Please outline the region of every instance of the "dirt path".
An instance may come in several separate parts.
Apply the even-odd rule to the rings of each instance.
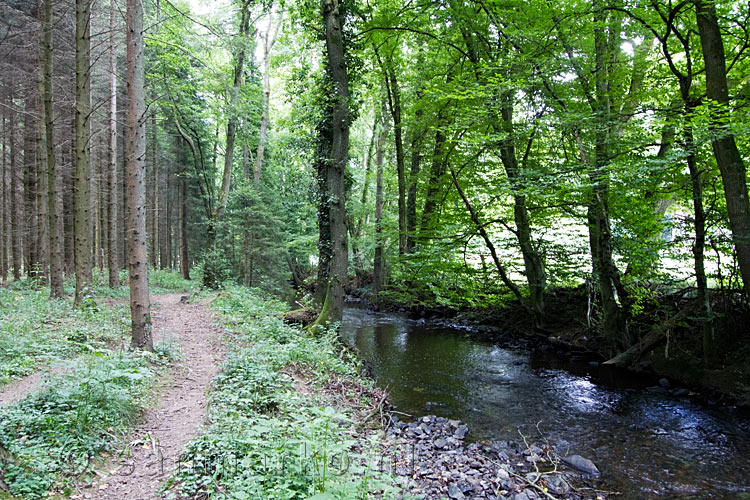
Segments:
[[[0,389],[0,407],[6,406],[17,402],[33,392],[40,390],[45,387],[46,378],[50,375],[55,375],[61,372],[65,368],[61,365],[55,365],[42,368],[31,374],[9,383]]]
[[[160,388],[155,406],[148,411],[130,438],[129,455],[119,460],[113,458],[107,464],[96,466],[98,479],[91,487],[82,489],[78,498],[109,500],[148,500],[161,498],[158,491],[164,480],[168,479],[184,447],[199,431],[205,417],[207,392],[212,380],[217,373],[225,354],[221,344],[222,328],[214,325],[216,318],[202,303],[184,304],[180,303],[181,293],[151,297],[156,307],[152,313],[155,340],[170,339],[180,346],[182,359],[170,371],[166,385]]]

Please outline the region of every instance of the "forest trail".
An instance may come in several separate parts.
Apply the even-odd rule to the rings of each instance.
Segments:
[[[65,368],[61,365],[53,365],[41,369],[31,374],[9,383],[0,389],[0,407],[10,405],[19,401],[28,395],[42,389],[45,385],[46,380],[48,376],[60,373]]]
[[[181,294],[152,296],[153,311],[154,341],[169,339],[180,347],[181,359],[163,375],[164,381],[157,390],[156,402],[146,413],[128,440],[128,447],[121,458],[114,450],[105,464],[93,465],[98,474],[95,483],[70,497],[109,500],[148,500],[161,498],[158,491],[173,470],[185,445],[198,433],[205,418],[208,388],[220,368],[225,352],[221,342],[223,329],[215,324],[217,319],[207,308],[205,303],[181,303]]]

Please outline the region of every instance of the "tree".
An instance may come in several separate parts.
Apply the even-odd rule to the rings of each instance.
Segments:
[[[144,62],[143,5],[140,0],[127,0],[127,74],[128,96],[127,136],[128,146],[128,208],[129,244],[128,248],[132,344],[134,348],[153,351],[152,327],[148,281],[148,258],[146,242],[146,160],[146,129],[144,77]]]
[[[722,177],[729,220],[737,258],[746,296],[750,292],[750,202],[748,192],[746,169],[741,155],[737,147],[734,135],[726,126],[727,121],[726,117],[729,100],[725,51],[714,3],[710,0],[694,0],[697,22],[706,73],[706,97],[717,107],[713,111],[713,129],[714,137],[712,144],[715,158]]]
[[[107,230],[108,248],[107,263],[108,269],[109,287],[115,287],[119,285],[119,263],[117,247],[118,195],[117,154],[117,93],[115,27],[116,6],[115,0],[111,0],[109,16],[109,73],[108,140],[107,157],[106,194]]]
[[[339,0],[323,0],[322,9],[326,42],[326,68],[331,80],[333,92],[333,102],[330,108],[331,144],[325,160],[327,164],[326,173],[325,193],[321,197],[321,201],[328,213],[328,220],[330,231],[331,259],[326,295],[321,311],[314,325],[325,326],[341,320],[343,314],[344,292],[348,263],[348,236],[346,222],[345,177],[349,151],[349,132],[350,122],[349,99],[349,77],[347,66],[345,41],[343,36],[344,6]]]
[[[92,279],[92,253],[91,236],[92,232],[90,183],[91,179],[90,151],[91,103],[90,81],[91,71],[90,44],[90,30],[91,0],[76,0],[76,39],[75,44],[76,58],[75,140],[75,261],[76,285],[74,303],[80,304],[84,294]]]
[[[43,95],[47,185],[48,189],[47,201],[48,207],[50,274],[50,289],[52,298],[60,298],[64,297],[63,281],[61,221],[57,205],[58,197],[58,182],[54,136],[54,114],[52,85],[53,73],[53,36],[52,13],[52,0],[44,0],[42,11],[43,26],[42,53],[42,91]]]

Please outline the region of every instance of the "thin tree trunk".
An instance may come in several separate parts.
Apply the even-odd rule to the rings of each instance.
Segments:
[[[146,221],[145,204],[146,150],[144,70],[143,3],[139,0],[127,0],[127,65],[128,99],[128,196],[130,236],[129,249],[130,300],[132,332],[131,344],[136,348],[153,351],[152,326],[151,322],[146,241]]]
[[[417,214],[416,210],[417,200],[417,189],[422,157],[421,150],[422,135],[423,131],[416,128],[421,120],[423,113],[422,109],[417,109],[415,113],[415,120],[417,124],[412,134],[411,143],[411,165],[408,185],[406,205],[406,230],[407,234],[406,247],[406,252],[411,253],[414,251],[417,239],[416,229],[417,227]],[[417,99],[421,99],[421,95],[418,91]]]
[[[386,86],[388,98],[388,105],[392,116],[394,127],[394,140],[396,152],[397,179],[398,189],[398,205],[399,255],[403,255],[406,250],[407,235],[406,212],[406,186],[401,114],[400,90],[394,68],[389,65],[383,69],[386,73]]]
[[[89,143],[90,135],[91,102],[90,81],[90,0],[76,0],[76,95],[75,118],[75,258],[76,285],[74,303],[80,304],[85,290],[90,284],[92,279],[91,204],[90,182],[91,172]]]
[[[157,251],[159,238],[158,221],[159,203],[157,175],[158,167],[158,142],[156,112],[151,113],[151,140],[150,185],[148,189],[149,197],[149,209],[147,219],[147,232],[149,236],[149,258],[151,269],[157,269],[158,263],[158,255]]]
[[[17,160],[16,147],[16,111],[10,110],[10,146],[11,206],[11,225],[13,277],[16,281],[20,280],[21,274],[23,250],[23,243],[20,226],[23,218],[23,193],[19,181],[22,176]]]
[[[514,201],[514,220],[516,227],[516,235],[524,261],[524,268],[529,290],[529,304],[539,322],[543,321],[544,315],[544,297],[546,286],[546,274],[540,253],[534,248],[531,236],[531,229],[525,197],[523,193],[523,183],[516,153],[513,126],[513,100],[512,92],[503,92],[501,113],[503,138],[500,145],[501,157],[506,174],[510,182]]]
[[[234,143],[238,124],[237,109],[237,103],[244,80],[245,45],[250,22],[249,2],[243,2],[241,14],[239,37],[240,48],[236,55],[233,86],[230,90],[229,120],[227,125],[225,161],[221,187],[216,211],[213,220],[214,226],[209,235],[212,239],[209,243],[211,248],[215,249],[217,230],[216,226],[223,218],[226,210],[231,184],[231,178],[234,154]]]
[[[115,18],[117,7],[115,0],[110,0],[109,35],[109,110],[107,188],[108,248],[107,262],[109,273],[109,286],[113,288],[119,286],[118,213],[118,194],[117,149],[117,94],[116,61]]]
[[[7,179],[7,153],[8,129],[6,119],[8,106],[3,106],[2,111],[2,158],[1,163],[2,169],[0,179],[0,219],[0,279],[4,283],[6,283],[8,272],[8,230],[7,217],[9,212],[8,208],[7,199],[8,184]]]
[[[419,233],[421,241],[426,242],[433,238],[437,227],[438,219],[437,211],[438,207],[440,184],[443,173],[445,160],[443,149],[446,138],[444,133],[441,128],[442,122],[441,115],[438,115],[437,126],[435,133],[434,151],[432,156],[424,206],[422,213],[420,229]]]
[[[23,148],[24,158],[23,164],[24,196],[24,210],[25,216],[23,221],[24,227],[23,236],[25,240],[25,273],[31,278],[35,278],[40,266],[37,253],[38,231],[38,225],[36,201],[37,193],[37,133],[38,125],[36,117],[37,110],[36,93],[38,85],[27,87],[27,95],[25,99],[24,132]]]
[[[470,215],[471,219],[480,235],[483,239],[490,253],[501,280],[516,297],[519,301],[524,302],[522,294],[518,288],[509,277],[505,268],[498,256],[494,245],[479,217],[479,215],[464,192],[459,183],[455,172],[449,164],[450,175],[454,185],[466,208]]]
[[[383,207],[383,171],[385,152],[385,144],[388,133],[387,121],[384,118],[379,125],[377,132],[376,151],[376,184],[375,207],[375,245],[373,265],[373,299],[376,304],[378,301],[378,296],[383,287],[384,277],[383,248],[384,243],[382,217]]]
[[[184,279],[190,280],[190,268],[187,221],[188,217],[188,197],[189,193],[188,186],[188,179],[187,160],[185,153],[185,147],[180,147],[180,164],[181,172],[179,178],[181,191],[180,202],[180,209],[181,213],[180,218],[180,232],[181,252],[180,261],[181,273]]]
[[[706,96],[718,105],[713,117],[714,139],[712,143],[715,158],[722,177],[728,215],[738,263],[746,295],[750,295],[750,202],[748,198],[748,191],[746,169],[727,120],[729,99],[725,52],[714,4],[712,0],[695,0],[698,27],[706,73]]]
[[[261,170],[264,157],[264,152],[267,140],[267,133],[269,117],[270,95],[271,90],[270,83],[270,60],[271,50],[275,42],[281,23],[280,21],[274,29],[272,15],[269,20],[269,25],[264,37],[263,79],[263,103],[258,145],[253,180],[255,186],[259,184]],[[272,28],[274,34],[271,36]]]
[[[52,98],[53,58],[53,41],[52,0],[43,0],[43,42],[42,81],[44,108],[44,119],[47,185],[48,191],[47,199],[48,213],[50,266],[50,292],[52,298],[60,298],[64,297],[63,282],[63,256],[61,228],[62,224],[58,204],[58,181],[54,137],[54,110]]]

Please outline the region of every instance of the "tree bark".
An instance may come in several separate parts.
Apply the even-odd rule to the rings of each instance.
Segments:
[[[58,210],[58,182],[54,136],[54,110],[52,98],[53,74],[53,41],[52,0],[43,0],[42,23],[43,38],[42,63],[42,90],[43,96],[47,186],[47,205],[49,233],[50,289],[51,297],[60,298],[64,297],[63,282],[63,270],[62,237],[61,233],[62,225],[60,214]]]
[[[149,194],[149,208],[147,218],[147,233],[149,236],[148,252],[151,269],[158,269],[159,224],[158,214],[160,209],[159,203],[158,175],[158,142],[156,112],[151,112],[151,128],[150,185],[147,190]]]
[[[327,192],[331,242],[331,262],[326,297],[320,314],[316,320],[314,326],[326,326],[340,321],[343,315],[344,295],[344,287],[347,276],[348,258],[348,235],[346,226],[345,189],[345,175],[348,157],[350,117],[349,110],[349,77],[347,69],[345,43],[343,37],[342,23],[345,18],[342,12],[343,7],[338,0],[324,0],[322,6],[326,37],[327,68],[333,84],[334,93],[331,114],[332,141],[328,161]]]
[[[383,199],[383,170],[385,155],[385,145],[388,134],[388,128],[387,121],[384,117],[377,128],[376,153],[376,181],[375,204],[375,244],[373,266],[373,299],[376,304],[378,303],[378,296],[382,288],[384,280],[384,269],[383,254],[384,242],[382,216],[384,200]]]
[[[394,124],[394,140],[396,152],[397,177],[398,193],[398,205],[399,255],[403,255],[406,250],[407,235],[406,212],[406,189],[404,155],[402,132],[400,90],[395,72],[391,64],[383,68],[386,75],[386,86],[388,98],[388,104]]]
[[[75,126],[75,199],[74,203],[75,219],[75,263],[76,283],[74,304],[80,304],[85,290],[90,284],[92,279],[91,204],[90,181],[91,173],[89,141],[90,137],[91,100],[90,87],[90,0],[76,0],[76,40],[75,47],[76,79]]]
[[[11,213],[11,240],[13,276],[14,280],[20,280],[21,274],[23,250],[23,242],[21,235],[20,225],[23,218],[23,192],[19,184],[22,174],[17,161],[16,146],[16,111],[10,110],[10,136],[9,140],[10,152],[10,174],[11,180],[10,184],[11,190],[10,196],[11,200],[10,215]],[[13,103],[12,97],[9,102]]]
[[[706,73],[706,97],[718,106],[713,115],[713,130],[715,137],[712,142],[713,152],[722,178],[729,220],[738,263],[746,295],[750,294],[750,202],[748,198],[748,191],[746,169],[727,120],[729,100],[725,54],[723,42],[713,0],[695,0],[698,27]]]
[[[421,221],[419,233],[419,238],[421,242],[426,242],[432,239],[438,224],[438,213],[437,215],[441,178],[443,177],[445,164],[444,151],[443,151],[446,138],[442,129],[443,121],[442,115],[438,114],[435,137],[433,154],[431,160],[424,205],[421,216]]]
[[[274,29],[273,24],[273,17],[269,17],[269,25],[264,37],[263,77],[263,92],[262,113],[259,134],[258,145],[253,180],[255,187],[259,183],[265,148],[267,140],[267,134],[269,117],[270,97],[271,88],[270,85],[270,57],[271,51],[276,39],[281,23],[280,21]],[[273,35],[270,34],[273,28]]]
[[[109,35],[109,85],[108,150],[107,187],[107,225],[108,251],[107,258],[109,287],[113,288],[119,286],[118,219],[118,192],[117,153],[117,97],[115,21],[117,6],[115,0],[110,0]]]
[[[24,226],[23,234],[25,241],[24,247],[25,271],[29,278],[36,278],[40,269],[40,264],[38,257],[37,241],[38,223],[36,202],[38,181],[36,176],[37,170],[37,131],[38,127],[37,118],[36,92],[39,85],[32,85],[27,87],[25,99],[24,131],[23,148],[24,211],[25,215],[23,222]]]
[[[529,290],[528,302],[538,321],[543,321],[545,312],[544,303],[544,298],[546,286],[546,274],[541,256],[534,246],[531,236],[531,229],[526,202],[526,198],[523,192],[524,187],[515,147],[515,142],[513,120],[514,109],[512,92],[508,91],[501,96],[501,113],[503,138],[500,145],[502,163],[511,186],[514,203],[514,220],[516,228],[516,235],[523,258],[525,273]]]
[[[180,170],[179,180],[181,192],[180,195],[180,254],[180,268],[183,279],[190,280],[190,267],[187,224],[188,214],[188,198],[189,194],[188,183],[187,159],[185,153],[185,148],[181,146],[179,157]]]
[[[146,238],[145,187],[146,167],[146,149],[144,71],[143,3],[139,0],[127,0],[127,69],[128,101],[128,186],[129,226],[130,230],[129,249],[130,300],[132,332],[131,342],[134,348],[153,351],[152,326],[150,310]]]
[[[423,114],[422,109],[417,109],[415,113],[415,120],[417,124],[412,134],[411,143],[411,161],[406,204],[406,230],[407,236],[405,253],[413,253],[416,243],[417,214],[416,210],[417,200],[417,189],[422,157],[421,150],[421,138],[424,131],[417,128]],[[421,99],[419,91],[416,98]]]
[[[7,201],[8,182],[7,171],[7,151],[8,129],[6,121],[7,107],[3,105],[2,114],[2,157],[1,162],[2,170],[0,178],[1,181],[0,186],[0,279],[5,284],[7,278],[9,262],[8,261],[8,230],[7,217],[9,213]]]

